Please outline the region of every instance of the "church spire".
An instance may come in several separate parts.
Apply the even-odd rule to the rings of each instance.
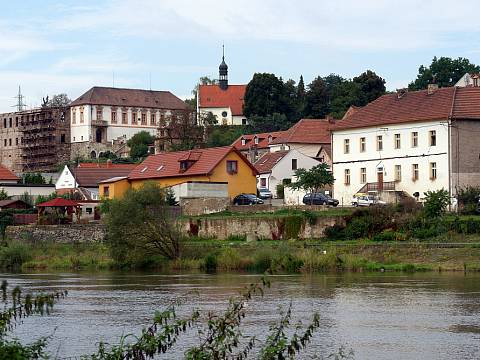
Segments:
[[[222,45],[222,61],[219,67],[219,85],[222,90],[226,90],[228,87],[228,67],[226,63],[225,64],[224,53],[224,45]]]

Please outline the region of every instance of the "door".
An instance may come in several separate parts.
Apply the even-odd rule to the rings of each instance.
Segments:
[[[383,170],[377,172],[377,190],[379,191],[383,191]]]

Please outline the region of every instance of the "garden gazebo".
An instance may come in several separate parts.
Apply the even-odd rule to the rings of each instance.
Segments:
[[[58,197],[49,201],[38,204],[36,206],[38,210],[38,222],[41,223],[54,224],[69,223],[73,223],[73,214],[75,213],[79,214],[80,206],[78,202]],[[51,209],[52,211],[48,213],[47,209]]]

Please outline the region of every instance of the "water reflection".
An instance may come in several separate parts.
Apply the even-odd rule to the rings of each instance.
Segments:
[[[321,314],[322,327],[314,338],[312,347],[301,358],[310,358],[331,353],[343,345],[354,350],[356,359],[480,359],[480,275],[446,274],[338,274],[303,276],[299,275],[273,276],[273,285],[262,301],[254,301],[248,308],[249,314],[245,323],[245,334],[263,336],[273,320],[278,318],[278,308],[293,301],[294,321],[300,320],[306,325],[315,310]],[[52,316],[42,318],[34,317],[28,319],[16,329],[16,335],[22,339],[33,340],[42,335],[55,334],[49,346],[50,353],[74,356],[94,351],[97,341],[115,341],[122,335],[137,332],[151,321],[154,311],[165,306],[181,295],[186,299],[179,311],[181,315],[189,314],[194,307],[206,310],[218,311],[225,308],[229,297],[235,295],[245,286],[259,279],[258,275],[221,274],[217,275],[193,274],[161,275],[155,274],[96,273],[92,274],[52,274],[4,275],[10,282],[32,291],[62,289],[69,289],[69,296],[55,307]],[[196,335],[192,332],[186,336],[185,346],[196,341]],[[180,348],[166,358],[180,358],[185,348]]]

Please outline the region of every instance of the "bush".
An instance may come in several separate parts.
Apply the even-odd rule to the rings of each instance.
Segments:
[[[12,243],[7,246],[0,249],[0,267],[4,269],[21,269],[22,264],[32,259],[32,252],[30,247],[26,245],[19,243]]]
[[[345,226],[339,225],[340,224],[335,224],[335,225],[327,227],[324,230],[324,234],[328,240],[344,240],[345,238]]]
[[[424,212],[427,217],[438,217],[444,214],[450,202],[450,199],[448,191],[443,189],[435,191],[427,191],[425,194],[426,198],[424,206]]]
[[[459,209],[461,214],[467,214],[465,215],[475,214],[480,194],[480,187],[468,186],[467,187],[458,189],[457,193],[457,197]]]
[[[280,183],[278,184],[277,184],[276,188],[277,198],[280,199],[284,199],[284,184]]]
[[[267,250],[261,250],[254,255],[253,264],[251,265],[255,271],[263,273],[264,272],[272,267],[273,262],[273,258],[271,252]]]
[[[205,257],[203,267],[207,272],[215,272],[217,268],[218,264],[218,262],[217,257],[213,254],[209,254]]]
[[[217,265],[220,269],[228,271],[241,269],[241,266],[242,260],[240,255],[236,249],[232,248],[225,248],[218,257],[218,263]]]
[[[373,241],[380,241],[378,242],[387,241],[395,241],[397,238],[396,234],[393,230],[389,229],[387,229],[373,236]]]

